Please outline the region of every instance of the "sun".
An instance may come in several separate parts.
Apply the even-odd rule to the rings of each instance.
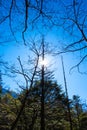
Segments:
[[[44,57],[44,61],[41,56],[40,58],[39,56],[39,67],[43,66],[44,64],[44,67],[48,68],[49,67],[53,64],[53,60],[54,61],[52,56],[47,55]]]
[[[41,58],[39,61],[40,66],[41,65],[47,66],[48,62],[48,60],[46,59],[42,60]]]

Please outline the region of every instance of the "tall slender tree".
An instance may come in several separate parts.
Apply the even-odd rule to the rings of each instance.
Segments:
[[[44,108],[44,97],[45,99],[44,94],[44,64],[42,64],[42,68],[40,69],[42,69],[41,74],[42,72],[41,85],[41,130],[45,130],[45,118],[44,111],[45,113]],[[44,39],[42,39],[42,63],[44,60]]]
[[[64,65],[63,61],[63,57],[61,55],[62,66],[63,70],[63,74],[65,87],[66,98],[67,104],[68,115],[70,124],[70,130],[73,130],[72,121],[70,109],[70,106],[68,94],[67,85],[65,73]]]

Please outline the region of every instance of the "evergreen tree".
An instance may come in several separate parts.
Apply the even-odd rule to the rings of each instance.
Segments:
[[[45,129],[48,130],[51,128],[52,130],[57,128],[62,128],[66,126],[63,126],[61,122],[63,121],[65,114],[64,108],[67,107],[64,104],[65,96],[61,88],[57,83],[57,82],[51,80],[47,80],[47,78],[44,82],[44,96],[45,94],[44,101],[44,106],[45,122]],[[32,125],[33,129],[40,129],[40,124],[41,114],[40,110],[41,112],[41,93],[42,95],[41,89],[41,85],[40,81],[35,81],[35,82],[32,89],[30,91],[27,101],[25,108],[22,114],[21,119],[23,120],[25,117],[26,115],[26,123],[28,123],[27,129],[31,128]],[[21,100],[22,102],[22,98],[18,98]],[[27,125],[23,125],[23,127],[25,126]]]

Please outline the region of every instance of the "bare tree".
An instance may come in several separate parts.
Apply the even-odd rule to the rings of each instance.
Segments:
[[[18,71],[14,70],[13,73],[16,72],[14,73],[18,73],[22,75],[23,75],[24,78],[26,82],[26,91],[23,99],[22,104],[19,111],[17,116],[15,120],[12,125],[11,130],[14,130],[21,115],[25,107],[26,102],[29,95],[30,90],[32,87],[36,73],[38,65],[39,56],[37,55],[36,63],[32,74],[32,76],[30,79],[29,77],[24,71],[20,58],[18,58],[19,63],[21,68],[21,71]],[[30,80],[30,85],[28,84],[28,80]]]
[[[17,125],[18,122],[23,111],[25,107],[26,102],[28,98],[30,92],[32,88],[35,78],[37,75],[38,70],[38,66],[40,54],[40,50],[39,50],[40,48],[37,49],[36,45],[34,44],[36,43],[32,43],[31,50],[33,52],[33,56],[32,60],[30,57],[28,60],[28,64],[27,66],[28,68],[25,67],[25,64],[23,64],[21,58],[19,57],[17,58],[19,66],[18,69],[16,64],[16,67],[11,65],[11,66],[8,64],[3,64],[4,68],[5,66],[4,70],[6,70],[4,73],[12,78],[13,77],[15,76],[13,75],[19,75],[23,77],[25,83],[24,85],[20,85],[20,83],[18,83],[19,87],[24,90],[25,90],[25,93],[22,100],[22,105],[21,103],[20,109],[17,114],[17,115],[13,123],[12,122],[11,130],[14,130]],[[33,123],[32,126],[33,128]]]
[[[11,130],[14,130],[16,127],[22,113],[25,107],[26,103],[27,100],[34,83],[35,80],[37,79],[41,80],[42,95],[41,98],[41,129],[45,128],[45,123],[44,106],[44,88],[43,90],[44,86],[44,76],[45,74],[42,66],[42,69],[41,66],[39,62],[41,57],[43,61],[45,55],[50,53],[50,50],[46,48],[48,47],[44,45],[46,44],[44,43],[43,45],[43,40],[39,41],[39,39],[36,43],[33,39],[32,42],[29,47],[32,53],[31,54],[29,57],[28,62],[27,66],[23,63],[20,57],[17,58],[18,63],[19,67],[18,68],[16,64],[16,68],[15,66],[9,66],[9,64],[4,64],[4,66],[6,70],[5,72],[7,72],[6,74],[11,77],[17,75],[18,75],[22,76],[25,82],[25,84],[24,85],[20,85],[20,83],[17,83],[19,87],[25,91],[25,93],[23,97],[21,106],[19,111],[18,112],[17,116],[13,123],[12,122]],[[31,126],[32,128],[34,124],[31,124]],[[40,43],[38,45],[38,42],[42,42]],[[50,74],[47,71],[48,75]],[[37,112],[36,115],[35,117],[37,117]],[[43,124],[43,120],[44,122],[44,127]],[[42,74],[42,78],[40,77]],[[31,55],[32,58],[30,58]]]
[[[58,54],[61,53],[68,53],[66,52],[70,53],[70,52],[72,53],[79,54],[80,59],[78,63],[70,69],[76,68],[74,67],[77,67],[78,71],[81,72],[80,67],[80,65],[85,61],[86,63],[87,56],[86,52],[87,48],[87,34],[86,36],[87,32],[87,14],[86,1],[82,0],[73,0],[68,2],[63,2],[62,1],[65,12],[63,16],[62,15],[61,19],[63,22],[62,26],[65,32],[68,33],[68,36],[70,40],[69,41],[71,42],[66,42],[65,46],[63,46],[63,51],[58,53]]]
[[[82,52],[81,54],[79,63],[78,63],[72,68],[77,67],[78,69],[78,71],[80,71],[79,66],[80,66],[82,62],[86,61],[87,56],[85,52],[86,52],[87,44],[86,46],[87,38],[86,34],[87,32],[87,16],[86,1],[82,0],[72,0],[68,1],[62,0],[52,1],[54,0],[49,1],[45,0],[24,0],[20,1],[14,0],[10,0],[7,4],[7,1],[6,0],[0,2],[0,13],[1,11],[0,18],[0,25],[2,29],[0,31],[1,36],[0,43],[0,44],[5,43],[16,41],[17,42],[21,41],[24,42],[25,46],[28,42],[27,37],[28,37],[32,34],[30,33],[34,31],[42,32],[42,27],[46,32],[48,27],[49,28],[56,26],[57,28],[58,26],[58,30],[61,26],[63,28],[65,32],[69,33],[69,37],[71,37],[70,42],[68,42],[66,46],[63,46],[64,50],[63,51],[64,53],[68,52],[72,52],[77,53]],[[4,30],[8,30],[7,32]],[[5,33],[2,32],[4,31]]]
[[[50,27],[54,24],[54,20],[53,17],[56,18],[55,14],[54,16],[55,8],[53,4],[52,6],[52,3],[56,5],[58,3],[56,2],[44,0],[25,0],[19,1],[15,0],[11,0],[8,2],[5,0],[0,2],[0,13],[1,11],[0,18],[0,25],[2,28],[0,32],[1,32],[2,41],[1,39],[0,43],[3,43],[10,42],[17,41],[15,42],[23,41],[26,46],[27,42],[27,32],[28,34],[30,30],[32,32],[34,29],[34,27],[36,31],[37,30],[39,29],[40,32],[41,28],[40,30],[41,26],[42,28],[46,27]],[[4,29],[8,30],[6,34],[6,31],[3,36],[2,32],[6,30]],[[19,34],[20,38],[18,36]]]
[[[65,86],[65,90],[67,103],[67,107],[69,120],[70,126],[70,130],[73,130],[72,119],[71,115],[70,104],[69,100],[68,91],[66,79],[65,70],[64,66],[63,57],[61,57],[62,66],[63,72],[64,82]]]

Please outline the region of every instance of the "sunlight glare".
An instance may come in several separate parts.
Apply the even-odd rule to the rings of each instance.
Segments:
[[[47,59],[42,60],[41,58],[40,60],[40,65],[42,65],[47,66],[48,62]]]

